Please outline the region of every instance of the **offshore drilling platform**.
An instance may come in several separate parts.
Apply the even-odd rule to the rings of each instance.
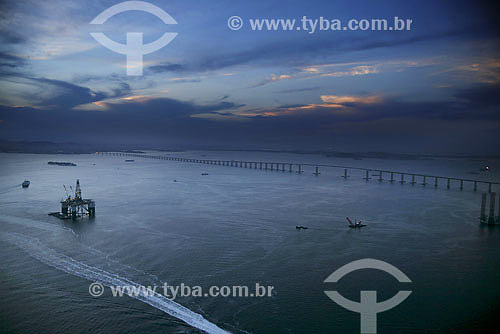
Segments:
[[[81,189],[79,181],[77,179],[74,197],[70,197],[72,196],[66,192],[67,198],[61,201],[61,212],[53,212],[48,214],[61,219],[70,219],[75,220],[78,218],[83,218],[85,215],[91,218],[95,217],[95,204],[94,200],[90,199],[86,199],[82,198]]]

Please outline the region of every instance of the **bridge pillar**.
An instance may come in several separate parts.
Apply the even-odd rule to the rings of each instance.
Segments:
[[[488,221],[489,224],[494,224],[495,222],[495,203],[496,193],[494,192],[493,191],[490,195],[490,205]]]
[[[487,220],[486,213],[486,204],[487,194],[482,192],[481,203],[480,220],[485,222]]]
[[[499,199],[498,203],[499,205],[498,216],[496,217],[496,221],[497,223],[500,222],[500,197],[499,195]]]

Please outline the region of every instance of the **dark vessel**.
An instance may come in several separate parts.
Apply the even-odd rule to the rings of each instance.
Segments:
[[[356,225],[349,225],[350,228],[359,228],[366,227],[366,225],[364,224],[358,224]]]
[[[22,184],[23,189],[24,188],[28,188],[30,184],[30,181],[29,180],[25,180]]]
[[[48,164],[50,165],[67,166],[77,166],[76,164],[69,162],[59,162],[49,161]]]
[[[366,227],[366,225],[361,223],[361,221],[357,221],[356,218],[354,224],[349,217],[346,217],[346,218],[349,223],[349,227],[352,228],[359,228]]]

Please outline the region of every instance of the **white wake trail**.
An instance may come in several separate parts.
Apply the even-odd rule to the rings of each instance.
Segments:
[[[198,314],[158,293],[152,293],[138,283],[98,268],[87,265],[79,261],[58,252],[44,245],[37,239],[31,238],[15,233],[4,232],[0,234],[0,239],[15,245],[25,251],[31,256],[40,261],[48,265],[65,272],[91,281],[98,282],[106,286],[134,286],[139,287],[140,295],[132,297],[152,306],[170,315],[179,319],[192,326],[210,334],[231,334],[205,319],[202,315]]]
[[[62,226],[34,220],[26,218],[5,215],[1,215],[0,220],[9,224],[15,224],[31,228],[35,228],[46,231],[51,232],[57,232],[66,231],[72,233],[75,237],[77,234],[70,228]]]

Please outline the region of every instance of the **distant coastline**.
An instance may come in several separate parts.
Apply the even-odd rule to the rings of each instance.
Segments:
[[[88,144],[66,143],[59,143],[44,141],[28,142],[30,141],[12,141],[0,140],[0,153],[7,153],[48,154],[91,154],[97,152],[118,152],[140,154],[146,153],[146,151],[175,152],[195,151],[250,152],[277,153],[305,154],[310,155],[314,154],[329,157],[345,158],[357,160],[368,159],[407,160],[457,159],[463,159],[479,161],[483,161],[489,159],[500,159],[500,153],[492,154],[429,154],[381,152],[349,152],[330,150],[279,149],[239,148],[215,147],[198,147],[196,146],[168,148],[144,147],[133,149],[119,145],[102,145]]]
[[[132,153],[141,154],[146,152],[139,150],[133,150],[126,147],[120,147],[116,145],[96,145],[90,144],[68,143],[58,143],[46,141],[12,141],[0,140],[0,153],[16,153],[39,154],[90,154],[102,151],[118,151],[126,153]]]

